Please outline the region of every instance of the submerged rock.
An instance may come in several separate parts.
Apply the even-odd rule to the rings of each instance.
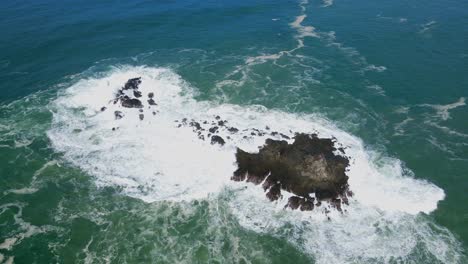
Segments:
[[[264,146],[256,153],[249,153],[238,148],[236,155],[238,167],[231,180],[238,181],[246,180],[258,184],[264,182],[263,187],[268,191],[266,195],[271,200],[278,200],[281,196],[281,190],[285,190],[298,196],[289,198],[288,205],[292,209],[313,210],[315,199],[310,195],[314,193],[317,200],[332,199],[334,203],[341,200],[337,198],[346,195],[348,177],[345,173],[350,161],[345,157],[334,154],[335,149],[333,139],[319,138],[314,134],[296,134],[292,144],[282,140],[267,139]]]

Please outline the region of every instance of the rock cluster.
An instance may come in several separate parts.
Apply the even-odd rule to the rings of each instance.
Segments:
[[[142,101],[143,96],[141,91],[139,90],[139,86],[142,82],[140,77],[135,77],[137,78],[132,78],[127,81],[122,88],[119,89],[116,93],[114,99],[112,99],[113,104],[118,104],[120,101],[120,105],[125,108],[138,108],[140,113],[138,115],[139,120],[144,120],[144,105]],[[150,92],[147,96],[148,107],[150,110],[152,106],[158,106],[154,99],[154,93]],[[124,116],[124,112],[116,110],[114,112],[114,116],[116,120],[122,119]],[[104,105],[100,110],[103,112],[108,108]],[[156,115],[157,110],[152,110],[153,115]],[[117,128],[113,128],[114,132]]]
[[[142,98],[142,94],[139,90],[139,86],[141,83],[141,77],[137,77],[139,78],[133,78],[128,80],[122,88],[117,91],[116,97],[114,101],[114,105],[120,101],[122,106],[128,108],[143,108],[143,104],[142,103],[138,98]]]
[[[247,140],[258,136],[267,138],[263,147],[259,147],[259,153],[249,153],[238,148],[235,156],[238,166],[231,179],[235,181],[247,181],[258,185],[261,184],[271,202],[282,198],[282,190],[295,194],[289,198],[287,205],[290,209],[311,210],[325,200],[340,211],[343,203],[348,204],[348,196],[353,195],[348,189],[348,177],[346,173],[349,162],[348,158],[337,153],[344,154],[344,149],[336,146],[334,139],[320,138],[315,134],[295,133],[289,129],[288,135],[272,130],[267,125],[264,129],[254,128],[240,129],[230,125],[228,121],[217,115],[205,120],[197,120],[184,118],[174,121],[176,127],[190,127],[200,140],[206,140],[213,144],[225,145],[234,136]],[[138,119],[144,120],[144,109],[150,109],[155,116],[158,111],[153,91],[148,93],[146,99],[139,89],[141,78],[137,77],[128,80],[123,87],[116,92],[115,97],[110,103],[119,104],[125,108],[138,108]],[[122,111],[115,110],[113,115],[118,121],[126,116]],[[103,112],[108,108],[104,106],[99,110]],[[113,131],[119,129],[114,126]],[[293,139],[292,143],[287,142]]]
[[[348,158],[335,154],[336,150],[333,139],[320,138],[315,134],[296,134],[292,144],[282,140],[266,139],[265,145],[256,153],[248,153],[238,148],[236,155],[238,167],[231,180],[238,181],[246,180],[255,184],[262,184],[268,198],[273,201],[282,197],[281,190],[285,190],[296,195],[289,198],[287,206],[293,209],[312,210],[316,204],[323,200],[328,200],[341,211],[341,202],[347,203],[348,188],[346,171],[349,164]]]

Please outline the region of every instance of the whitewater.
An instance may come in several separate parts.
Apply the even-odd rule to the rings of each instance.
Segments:
[[[54,149],[62,154],[66,161],[88,173],[98,187],[117,187],[122,194],[137,198],[149,203],[164,201],[179,202],[202,200],[213,202],[222,197],[227,197],[229,210],[238,220],[242,227],[257,232],[281,237],[289,226],[288,241],[306,253],[312,255],[318,263],[388,262],[409,259],[414,251],[420,249],[431,253],[440,261],[446,263],[457,262],[461,256],[458,242],[447,230],[432,224],[428,214],[437,208],[437,203],[445,198],[444,190],[427,181],[416,179],[413,173],[399,160],[366,146],[362,140],[340,129],[332,122],[320,116],[302,113],[293,114],[256,105],[238,105],[196,100],[197,90],[173,70],[166,68],[120,65],[102,73],[78,80],[66,89],[60,90],[58,96],[49,106],[53,114],[52,125],[47,134]],[[293,138],[295,132],[316,133],[321,137],[335,138],[350,159],[349,175],[349,186],[354,195],[343,213],[330,208],[326,204],[309,213],[284,209],[288,194],[274,204],[266,198],[262,188],[243,182],[234,182],[229,179],[236,168],[234,153],[238,147],[255,153],[269,135],[249,136],[252,129],[262,129],[266,127]],[[111,102],[115,94],[129,78],[141,77],[140,91],[144,94],[153,93],[158,105],[151,109],[143,108],[145,119],[139,120],[139,109],[125,108]],[[213,145],[208,141],[200,140],[190,127],[178,127],[178,121],[184,118],[201,122],[212,119],[217,116],[239,129],[240,133],[233,134],[221,129],[218,134],[227,140],[225,146]],[[122,111],[124,118],[116,120],[114,111]]]

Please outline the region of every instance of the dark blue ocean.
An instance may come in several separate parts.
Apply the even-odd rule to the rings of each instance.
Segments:
[[[217,1],[69,1],[25,1],[5,0],[0,2],[0,263],[468,263],[468,105],[468,1],[387,0]],[[354,195],[345,213],[334,211],[324,214],[325,207],[306,212],[284,209],[283,201],[269,203],[259,186],[231,181],[236,146],[255,151],[265,138],[235,137],[223,147],[199,141],[187,130],[175,128],[174,121],[184,117],[200,120],[219,115],[242,130],[267,127],[283,133],[302,131],[336,138],[352,161],[349,170],[349,185]],[[121,110],[126,119],[116,121],[111,111],[100,112],[102,106],[115,110],[109,100],[128,79],[141,76],[143,92],[154,92],[158,105],[152,113],[146,110],[144,120],[139,120],[137,110]]]

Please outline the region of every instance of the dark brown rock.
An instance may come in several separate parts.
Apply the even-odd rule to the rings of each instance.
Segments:
[[[281,186],[280,184],[276,184],[272,186],[266,194],[267,197],[272,201],[278,200],[281,196]]]
[[[265,180],[264,187],[271,188],[266,197],[273,199],[278,199],[281,195],[280,190],[282,189],[292,193],[303,199],[298,202],[295,197],[290,202],[293,206],[289,207],[299,207],[303,210],[311,210],[313,207],[313,199],[309,195],[313,192],[318,200],[329,199],[335,199],[346,195],[348,177],[345,173],[349,163],[348,158],[334,154],[335,149],[334,143],[331,139],[319,138],[314,134],[310,135],[306,134],[296,134],[293,144],[289,144],[285,141],[279,140],[267,139],[264,146],[260,148],[259,153],[248,153],[238,148],[236,155],[238,168],[234,173],[232,179],[236,181],[246,180],[258,184]]]
[[[302,211],[309,211],[313,210],[314,206],[314,199],[312,198],[306,198],[297,196],[293,196],[289,198],[286,207],[288,207],[294,210],[296,209],[300,209]]]

